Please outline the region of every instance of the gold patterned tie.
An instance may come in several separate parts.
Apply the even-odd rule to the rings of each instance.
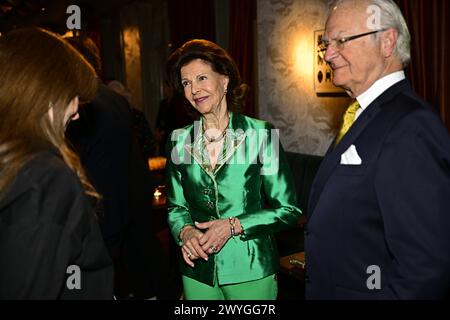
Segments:
[[[348,107],[344,114],[343,121],[342,125],[339,131],[335,141],[335,145],[337,145],[341,140],[350,128],[355,120],[356,113],[360,106],[360,105],[357,100]]]

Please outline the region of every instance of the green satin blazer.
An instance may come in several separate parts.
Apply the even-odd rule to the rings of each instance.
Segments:
[[[203,222],[233,216],[239,218],[244,229],[244,234],[230,238],[218,254],[210,255],[208,261],[200,259],[194,261],[195,267],[190,267],[181,259],[181,274],[213,286],[217,278],[220,285],[256,280],[276,273],[279,265],[279,259],[273,233],[295,224],[302,212],[296,206],[296,197],[293,179],[278,137],[278,132],[267,122],[232,113],[225,137],[223,151],[213,171],[209,165],[209,159],[202,136],[202,121],[197,121],[192,125],[174,131],[168,144],[167,179],[167,193],[168,221],[172,234],[180,245],[179,233],[185,225],[194,225],[194,221]]]

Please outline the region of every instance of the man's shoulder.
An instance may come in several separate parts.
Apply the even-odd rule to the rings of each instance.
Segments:
[[[389,107],[393,110],[404,114],[406,118],[405,119],[423,118],[424,117],[429,119],[433,121],[441,122],[436,108],[426,101],[415,92],[413,90],[409,90],[400,93],[392,102]]]
[[[130,106],[126,98],[117,93],[110,88],[104,85],[100,85],[96,94],[94,98],[88,106],[86,106],[89,111],[97,118],[101,119],[106,118],[110,118],[119,119],[125,121],[131,121],[132,114]]]
[[[418,95],[412,89],[400,92],[395,98],[388,102],[383,106],[383,111],[387,113],[394,119],[392,128],[389,133],[390,139],[412,139],[420,136],[423,138],[431,139],[437,136],[443,143],[448,144],[449,140],[448,132],[443,123],[438,113],[437,109]]]
[[[424,116],[438,122],[440,122],[439,116],[436,108],[426,101],[415,92],[407,80],[404,80],[392,86],[382,94],[375,100],[375,104],[378,105],[382,113],[395,122],[396,125],[400,125],[408,121],[409,119],[420,118]]]
[[[422,110],[429,111],[433,111],[435,108],[416,93],[411,86],[409,82],[406,79],[395,84],[389,88],[382,94],[377,98],[378,103],[381,109],[390,110],[394,110],[406,113]]]

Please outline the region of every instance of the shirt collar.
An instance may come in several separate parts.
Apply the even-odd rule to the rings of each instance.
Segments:
[[[395,84],[405,79],[405,74],[403,70],[402,71],[398,71],[390,74],[378,80],[366,91],[356,98],[358,101],[363,112],[376,98],[377,98],[384,92]]]

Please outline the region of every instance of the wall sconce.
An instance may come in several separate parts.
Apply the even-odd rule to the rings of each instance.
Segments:
[[[310,39],[306,34],[302,33],[296,37],[299,41],[295,44],[294,51],[295,67],[296,73],[302,77],[304,82],[306,80],[309,82],[313,74],[313,69],[312,65],[313,61],[313,57],[311,54],[311,44]]]

